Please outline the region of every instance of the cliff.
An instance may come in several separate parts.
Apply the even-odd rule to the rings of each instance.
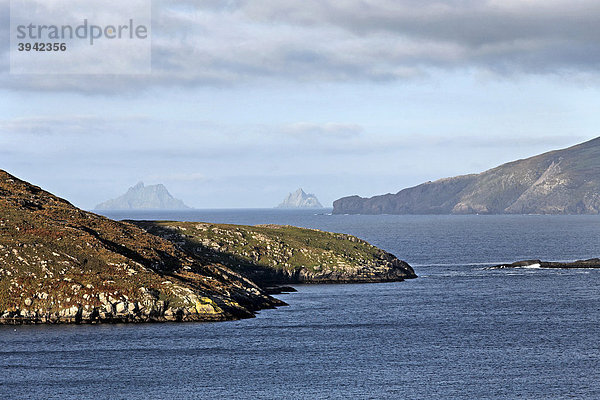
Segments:
[[[333,214],[598,214],[600,210],[600,137],[596,139],[565,149],[550,152],[526,159],[508,163],[482,173],[455,177],[426,183],[391,194],[366,198],[355,196],[342,198],[334,202]]]
[[[152,209],[169,210],[175,210],[190,209],[182,201],[174,198],[169,192],[164,185],[160,184],[156,185],[145,186],[143,182],[140,182],[132,187],[123,195],[115,199],[109,200],[100,204],[95,207],[96,210],[133,210],[137,209],[144,210]]]
[[[213,321],[251,317],[256,310],[285,304],[264,293],[257,285],[221,264],[208,262],[205,258],[195,257],[182,251],[171,242],[150,234],[131,224],[118,222],[78,209],[66,201],[0,170],[0,323],[125,322],[162,321]]]
[[[399,281],[417,276],[409,265],[390,254],[354,236],[289,226],[269,225],[249,226],[184,222],[130,221],[151,233],[171,241],[195,256],[202,258],[205,262],[222,264],[262,285],[289,283],[334,283]]]
[[[289,193],[287,197],[283,201],[277,208],[323,208],[323,207],[314,194],[307,194],[301,188],[293,193]]]

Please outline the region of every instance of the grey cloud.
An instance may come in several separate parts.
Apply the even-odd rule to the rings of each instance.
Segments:
[[[328,26],[338,27],[367,41],[377,42],[377,34],[398,41],[408,38],[426,48],[444,47],[450,51],[446,53],[430,53],[431,57],[420,56],[414,52],[414,61],[442,67],[463,66],[476,66],[494,69],[514,69],[533,73],[554,71],[561,68],[590,70],[595,68],[600,58],[600,52],[596,43],[600,33],[600,3],[589,0],[575,2],[567,1],[494,1],[376,0],[351,0],[343,2],[326,2],[315,0],[293,0],[284,2],[254,1],[245,3],[243,10],[253,18],[311,27]]]
[[[574,2],[570,1],[468,0],[441,1],[437,0],[349,0],[342,2],[311,0],[289,0],[285,2],[276,2],[265,0],[245,2],[241,10],[253,18],[265,21],[275,21],[312,26],[327,24],[342,27],[357,34],[366,35],[380,31],[389,31],[405,35],[439,39],[467,44],[474,47],[492,43],[506,42],[531,38],[566,38],[592,40],[597,37],[600,6],[596,1],[586,0]]]
[[[476,69],[505,74],[567,73],[596,75],[600,57],[597,39],[600,35],[600,3],[588,0],[572,1],[463,0],[459,1],[409,0],[300,0],[270,1],[264,0],[219,2],[221,1],[158,1],[154,6],[153,39],[153,74],[144,76],[99,76],[95,80],[85,76],[58,76],[50,82],[43,77],[2,77],[1,85],[16,89],[85,91],[90,93],[134,91],[155,86],[233,85],[251,82],[259,84],[272,81],[322,82],[391,81],[424,76],[436,69]]]

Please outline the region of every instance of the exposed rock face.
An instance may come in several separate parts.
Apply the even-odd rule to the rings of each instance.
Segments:
[[[140,182],[132,187],[123,195],[115,199],[109,200],[96,206],[95,210],[124,210],[141,209],[139,210],[150,209],[173,210],[190,209],[182,201],[174,198],[162,184],[145,186],[143,182]]]
[[[171,241],[195,256],[203,258],[209,263],[220,263],[264,286],[272,284],[297,283],[331,283],[399,281],[417,276],[409,265],[390,254],[354,236],[280,225],[249,226],[184,222],[168,222],[130,221],[151,233]]]
[[[314,194],[307,194],[300,187],[296,192],[287,194],[288,195],[281,204],[279,204],[277,208],[323,208],[323,207],[318,200]]]
[[[285,304],[269,296],[253,282],[224,266],[184,252],[171,242],[152,235],[134,225],[115,221],[78,209],[66,201],[12,176],[0,170],[0,323],[136,322],[141,321],[213,321],[251,317],[256,310]]]
[[[596,258],[595,259],[583,260],[576,261],[572,262],[546,262],[538,260],[531,260],[521,261],[510,264],[504,264],[491,267],[491,269],[516,268],[555,268],[578,269],[596,268],[600,268],[600,259]]]
[[[598,214],[600,210],[600,137],[588,142],[568,148],[509,163],[479,174],[461,176],[430,182],[392,194],[365,198],[353,196],[335,200],[333,213],[338,214]]]

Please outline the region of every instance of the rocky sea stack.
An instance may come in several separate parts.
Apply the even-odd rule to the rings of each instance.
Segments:
[[[333,214],[596,214],[600,213],[600,137],[585,143],[568,148],[505,164],[480,174],[466,175],[430,182],[392,194],[365,198],[357,196],[345,197],[334,202]]]
[[[305,193],[301,187],[293,193],[289,193],[282,203],[277,206],[277,208],[287,209],[302,208],[323,208],[323,207],[315,195],[311,193],[309,194]]]
[[[145,186],[143,182],[140,182],[132,187],[123,195],[115,199],[109,200],[100,204],[95,207],[96,210],[184,210],[190,208],[180,200],[174,198],[169,192],[165,186],[161,184]]]

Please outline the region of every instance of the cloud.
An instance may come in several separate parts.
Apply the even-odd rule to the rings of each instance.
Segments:
[[[197,182],[206,180],[207,178],[204,173],[194,172],[183,172],[181,173],[157,174],[148,176],[146,180],[156,181],[163,182],[161,181],[174,182]]]
[[[356,137],[360,135],[364,132],[364,128],[357,124],[332,123],[316,124],[314,123],[301,122],[287,125],[280,128],[282,133],[293,136],[302,140],[311,138],[315,139],[326,138],[340,139]]]
[[[523,74],[563,74],[596,76],[600,59],[600,47],[596,45],[600,32],[600,2],[589,0],[570,1],[562,0],[347,0],[342,2],[331,0],[176,1],[161,0],[153,4],[153,71],[152,75],[100,76],[96,79],[76,75],[57,76],[52,81],[42,77],[2,77],[0,85],[16,89],[116,92],[135,91],[157,86],[183,86],[261,84],[280,81],[305,82],[380,82],[410,79],[426,76],[436,70],[472,69],[506,75]]]
[[[106,118],[92,115],[58,115],[56,116],[47,116],[25,117],[0,120],[0,135],[3,134],[12,136],[19,135],[88,135],[100,133],[114,133],[123,130],[130,124],[148,124],[151,120],[145,116],[135,116]]]
[[[492,149],[502,148],[506,149],[529,148],[536,149],[540,147],[558,146],[559,147],[571,146],[589,139],[585,137],[578,136],[555,135],[533,136],[521,136],[517,135],[493,136],[482,135],[474,136],[448,135],[402,135],[390,138],[390,141],[383,141],[379,143],[385,146],[392,146],[417,149],[435,149],[433,148],[445,149],[449,148]]]
[[[505,149],[530,148],[536,151],[550,146],[563,147],[583,141],[587,138],[562,135],[522,134],[515,133],[503,135],[497,133],[482,135],[440,134],[399,131],[394,128],[380,128],[349,122],[302,122],[239,125],[225,122],[198,120],[164,120],[159,117],[143,115],[100,117],[91,115],[65,114],[52,116],[46,115],[0,120],[0,139],[4,142],[2,150],[20,154],[47,154],[51,157],[62,156],[85,160],[98,159],[116,159],[120,163],[128,163],[132,160],[172,161],[181,160],[242,160],[259,156],[269,159],[294,157],[298,154],[353,156],[371,156],[379,154],[398,154],[409,151],[432,151],[436,149]],[[205,175],[194,172],[177,173],[172,176],[164,175],[160,178],[175,181],[201,180]],[[34,147],[27,143],[38,143]]]

